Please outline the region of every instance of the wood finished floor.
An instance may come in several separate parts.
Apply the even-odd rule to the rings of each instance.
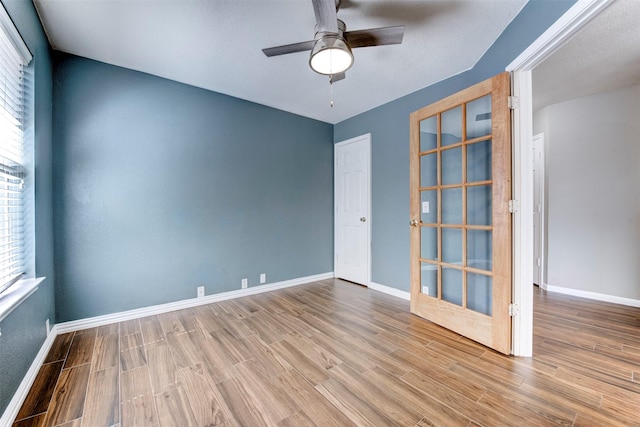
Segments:
[[[530,359],[506,357],[408,313],[408,302],[338,280],[330,280],[62,335],[56,339],[13,426],[39,426],[91,427],[108,426],[403,426],[640,425],[640,309],[591,301],[535,290],[534,357]]]

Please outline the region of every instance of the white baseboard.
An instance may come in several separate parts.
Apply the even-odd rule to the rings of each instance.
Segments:
[[[409,301],[410,299],[410,293],[405,291],[404,291],[391,287],[372,282],[371,281],[368,287],[371,289],[387,294]]]
[[[309,276],[232,291],[215,294],[203,297],[184,300],[111,314],[61,323],[54,325],[4,412],[0,420],[0,426],[10,426],[17,415],[35,379],[37,374],[49,351],[57,335],[75,331],[148,316],[217,302],[271,291],[318,281],[335,278],[333,271],[321,274]]]
[[[539,286],[544,290],[575,296],[601,301],[613,303],[640,308],[640,300],[617,296],[593,292],[564,287],[549,285],[544,283]]]
[[[46,358],[51,347],[58,333],[55,324],[41,347],[11,400],[0,418],[0,426],[11,426],[13,423],[38,373],[41,366]]]
[[[208,304],[212,303],[275,290],[333,278],[334,276],[333,272],[304,277],[242,289],[214,294],[203,297],[189,299],[110,314],[56,324],[58,334],[75,331],[149,316]]]

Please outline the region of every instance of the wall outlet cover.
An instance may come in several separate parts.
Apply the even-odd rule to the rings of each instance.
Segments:
[[[197,288],[197,297],[204,297],[205,295],[205,288],[204,286],[200,286],[198,287]]]
[[[241,283],[242,289],[244,289],[248,287],[248,280],[247,278],[243,278]]]
[[[261,275],[260,273],[260,284],[262,284],[266,283],[266,273],[262,273]]]

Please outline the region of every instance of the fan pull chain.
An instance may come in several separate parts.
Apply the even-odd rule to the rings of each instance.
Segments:
[[[332,109],[334,104],[333,99],[333,83],[331,79],[332,76],[330,76],[330,106]]]

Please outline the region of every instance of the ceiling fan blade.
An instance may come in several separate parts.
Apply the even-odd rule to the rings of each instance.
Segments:
[[[404,27],[405,26],[401,25],[362,30],[348,31],[344,33],[344,37],[351,48],[396,44],[403,43]]]
[[[330,83],[334,83],[334,82],[342,80],[346,78],[346,74],[345,72],[341,72],[341,73],[334,74],[330,76]]]
[[[336,34],[338,33],[337,13],[335,0],[312,0],[317,26],[317,32],[328,32]]]
[[[298,52],[312,50],[314,45],[315,41],[306,41],[304,42],[296,43],[285,45],[268,48],[262,49],[263,53],[268,57],[276,56],[281,55]]]

